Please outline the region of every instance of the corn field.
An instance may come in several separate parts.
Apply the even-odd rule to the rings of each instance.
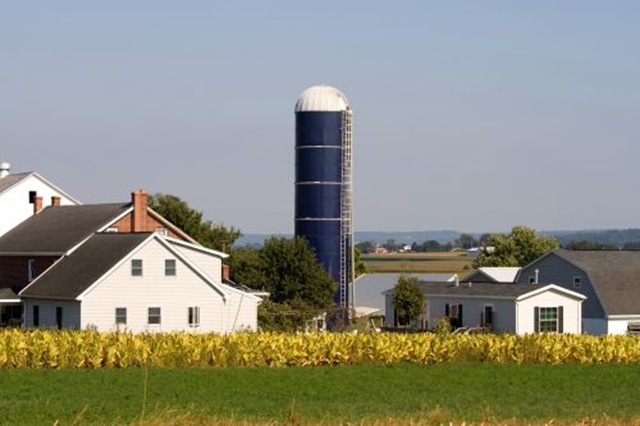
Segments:
[[[506,335],[371,334],[323,333],[319,334],[241,333],[227,335],[176,333],[135,334],[129,333],[100,333],[92,331],[52,331],[7,329],[0,331],[0,368],[121,368],[146,366],[159,367],[269,367],[408,363],[429,364],[448,362],[525,363],[553,364],[572,363],[588,364],[607,363],[640,363],[640,338],[635,336],[597,336],[558,334]]]

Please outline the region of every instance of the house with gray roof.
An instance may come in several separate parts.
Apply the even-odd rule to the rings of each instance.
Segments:
[[[577,334],[581,333],[582,304],[586,297],[580,293],[552,284],[538,284],[516,285],[509,283],[476,283],[472,282],[448,283],[419,282],[417,285],[424,295],[423,317],[417,322],[420,327],[428,329],[435,328],[441,319],[447,319],[453,327],[484,327],[494,332],[522,334],[541,332],[572,333]],[[385,292],[387,308],[386,326],[396,326],[395,314],[392,303],[393,289]]]
[[[36,278],[19,293],[25,307],[25,323],[26,327],[78,329],[92,328],[100,331],[129,330],[135,332],[176,331],[207,332],[228,332],[257,329],[257,307],[261,299],[253,294],[225,284],[222,275],[222,261],[229,255],[155,232],[141,233],[95,233],[74,250],[66,254],[45,272]]]
[[[583,305],[582,318],[584,332],[592,334],[619,334],[626,333],[629,327],[640,323],[640,251],[573,251],[560,249],[546,254],[523,268],[516,279],[516,283],[523,284],[536,281],[551,282],[566,289],[584,294],[587,298]]]
[[[52,183],[36,172],[24,172],[13,174],[9,163],[3,161],[0,165],[0,212],[0,237],[8,231],[47,205],[79,205],[79,201],[57,186]]]
[[[139,190],[132,193],[130,202],[87,205],[54,205],[46,207],[31,216],[0,237],[0,290],[9,289],[16,294],[65,255],[70,253],[96,233],[127,233],[160,232],[176,239],[191,243],[196,242],[185,233],[148,207],[148,196],[145,191]],[[0,300],[0,318],[7,318],[7,322],[1,321],[0,325],[15,322],[21,315],[20,299]]]

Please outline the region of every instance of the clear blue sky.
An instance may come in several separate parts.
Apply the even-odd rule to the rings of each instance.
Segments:
[[[293,232],[294,103],[307,86],[323,83],[338,87],[348,96],[355,113],[355,193],[357,230],[416,230],[503,231],[519,223],[542,230],[640,227],[640,1],[475,1],[321,2],[115,1],[17,1],[0,3],[0,160],[11,161],[14,171],[36,170],[86,203],[125,200],[137,188],[178,195],[212,220],[241,228],[246,233]]]

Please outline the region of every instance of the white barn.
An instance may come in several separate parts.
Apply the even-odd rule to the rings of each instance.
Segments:
[[[3,161],[0,165],[0,212],[0,236],[8,231],[47,205],[76,205],[81,203],[64,191],[53,184],[37,173],[31,172],[10,174],[10,165]]]
[[[591,251],[575,251],[558,249],[544,255],[523,268],[516,279],[518,285],[539,279],[540,281],[553,282],[566,289],[579,292],[588,296],[583,308],[584,332],[588,334],[623,334],[640,329],[640,284],[638,280],[640,276],[640,251],[601,250]]]
[[[137,233],[131,234],[110,233],[94,235],[74,251],[65,256],[21,291],[20,295],[25,305],[25,327],[82,329],[91,328],[101,331],[128,330],[135,332],[175,331],[228,332],[257,329],[257,308],[261,298],[223,283],[222,276],[222,260],[226,254],[153,233]]]
[[[587,298],[583,295],[553,284],[543,285],[539,284],[523,285],[492,283],[453,283],[449,284],[421,282],[418,285],[425,297],[424,316],[422,320],[424,328],[434,328],[442,318],[448,318],[454,327],[485,327],[494,332],[522,334],[538,332],[551,332],[580,334],[582,330],[582,302]],[[386,291],[387,326],[395,326],[395,315],[392,304],[393,290]]]

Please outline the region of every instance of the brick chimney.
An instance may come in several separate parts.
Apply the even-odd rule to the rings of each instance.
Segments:
[[[43,200],[42,196],[36,196],[33,198],[34,214],[35,214],[39,213],[42,209],[43,205]]]
[[[59,196],[52,196],[51,199],[51,205],[54,206],[60,206],[61,202],[61,197]]]
[[[230,267],[227,265],[222,264],[222,280],[230,280]]]
[[[132,221],[132,232],[136,233],[139,232],[145,232],[145,228],[147,215],[148,211],[148,194],[145,190],[141,189],[133,192],[132,193],[133,214]]]

